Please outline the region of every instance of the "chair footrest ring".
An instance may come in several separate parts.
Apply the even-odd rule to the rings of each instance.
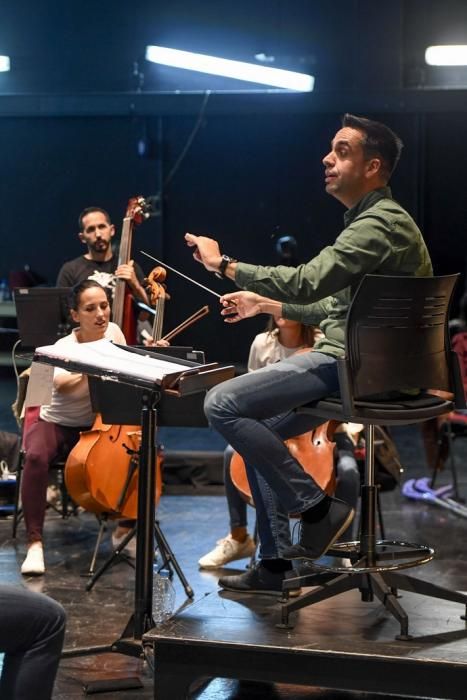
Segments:
[[[392,540],[379,540],[375,543],[374,552],[366,553],[360,541],[337,543],[326,554],[326,563],[313,562],[311,568],[316,569],[316,574],[320,571],[342,573],[374,573],[382,571],[394,571],[418,566],[429,562],[434,558],[435,550],[429,546],[414,543]],[[327,562],[330,557],[337,558],[336,565]]]

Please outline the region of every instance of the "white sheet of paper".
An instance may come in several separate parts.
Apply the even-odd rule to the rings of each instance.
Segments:
[[[54,370],[53,366],[33,362],[31,366],[31,371],[28,383],[25,401],[25,407],[34,406],[38,406],[50,403],[52,395],[53,377]]]
[[[131,376],[138,377],[152,381],[159,381],[167,375],[188,370],[187,366],[155,358],[149,355],[141,355],[127,351],[115,345],[106,339],[85,343],[74,343],[37,347],[36,355],[42,354],[51,359],[55,358],[66,361],[74,361],[100,368],[122,373]]]

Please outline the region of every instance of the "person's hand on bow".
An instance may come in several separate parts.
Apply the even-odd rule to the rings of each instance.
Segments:
[[[162,338],[156,341],[151,337],[147,338],[143,338],[143,345],[147,347],[168,347],[170,346],[170,342]]]
[[[282,306],[281,302],[275,301],[252,292],[246,291],[238,291],[221,296],[220,301],[224,308],[221,311],[221,315],[225,317],[224,319],[226,323],[235,323],[243,319],[252,317],[262,313],[272,314],[280,316],[282,312]]]

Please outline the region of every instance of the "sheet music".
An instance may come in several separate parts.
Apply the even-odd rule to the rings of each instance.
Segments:
[[[77,362],[115,372],[137,377],[159,383],[165,376],[180,372],[186,372],[187,366],[153,357],[129,352],[104,339],[96,341],[84,343],[74,343],[44,346],[36,348],[35,356],[43,355],[49,358],[72,362]]]
[[[31,366],[31,371],[28,383],[25,401],[25,408],[32,406],[39,406],[50,403],[52,395],[52,390],[54,367],[33,362]]]

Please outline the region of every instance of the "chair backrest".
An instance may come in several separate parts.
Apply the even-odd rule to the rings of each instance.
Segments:
[[[346,356],[339,369],[350,383],[350,389],[354,399],[390,394],[416,388],[437,390],[454,393],[456,406],[465,405],[457,357],[451,349],[448,329],[449,309],[458,275],[431,277],[411,277],[366,275],[360,284],[352,301],[348,314],[346,328]]]

